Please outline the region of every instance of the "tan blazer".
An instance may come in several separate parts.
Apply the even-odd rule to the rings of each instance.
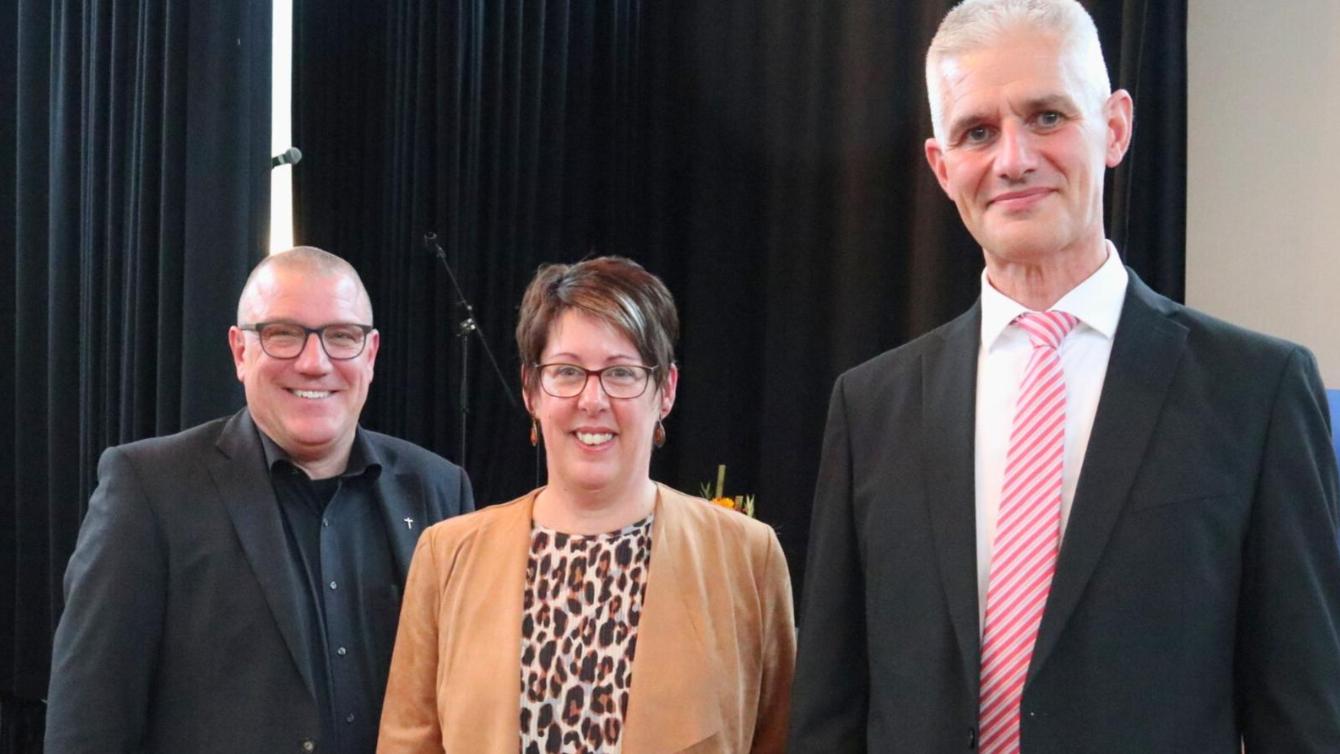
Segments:
[[[770,526],[659,485],[652,536],[652,551],[622,743],[622,754],[780,752],[784,749],[795,648],[792,597],[784,555]],[[533,505],[538,489],[519,499],[434,525],[421,536],[409,573],[381,722],[378,752],[516,753],[519,747],[520,663],[522,603]]]

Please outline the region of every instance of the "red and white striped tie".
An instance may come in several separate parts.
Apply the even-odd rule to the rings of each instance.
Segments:
[[[979,747],[983,754],[1006,754],[1020,751],[1020,702],[1030,660],[1055,569],[1059,547],[1066,390],[1057,347],[1079,321],[1065,312],[1023,313],[1012,323],[1027,332],[1033,348],[1021,384],[1008,447],[993,555],[990,566],[980,672],[979,719]]]

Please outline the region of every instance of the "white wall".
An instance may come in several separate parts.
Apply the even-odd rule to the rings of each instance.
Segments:
[[[1327,388],[1340,389],[1340,0],[1188,0],[1188,127],[1187,304],[1234,322],[1304,344],[1317,355]]]

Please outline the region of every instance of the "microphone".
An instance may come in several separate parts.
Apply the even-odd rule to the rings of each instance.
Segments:
[[[297,147],[289,147],[286,151],[279,155],[272,157],[271,163],[272,169],[284,165],[295,165],[301,161],[303,154]]]

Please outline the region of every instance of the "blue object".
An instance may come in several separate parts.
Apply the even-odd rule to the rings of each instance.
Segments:
[[[1329,399],[1333,440],[1333,444],[1336,450],[1337,462],[1340,463],[1340,390],[1327,390],[1327,394]]]

